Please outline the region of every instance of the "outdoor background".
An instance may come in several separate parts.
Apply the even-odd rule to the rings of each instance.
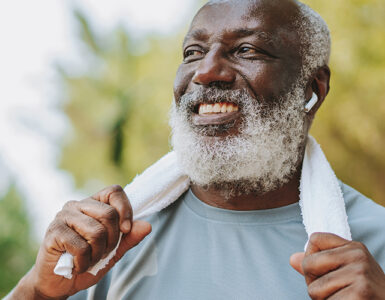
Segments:
[[[172,97],[172,83],[178,65],[181,61],[181,42],[192,16],[203,2],[198,0],[84,1],[15,0],[0,2],[0,258],[0,297],[4,296],[33,264],[38,246],[50,221],[66,201],[84,197],[108,185],[116,183],[125,186],[137,174],[169,150],[168,112]],[[330,26],[333,42],[330,66],[332,73],[330,94],[317,115],[312,132],[323,148],[338,177],[379,203],[385,206],[385,125],[384,121],[385,113],[385,2],[381,0],[342,0],[336,1],[310,0],[305,2],[318,11]]]

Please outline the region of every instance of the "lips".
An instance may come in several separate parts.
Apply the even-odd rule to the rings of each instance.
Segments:
[[[223,125],[234,121],[239,118],[241,114],[240,114],[238,106],[235,104],[227,102],[221,102],[212,104],[206,103],[199,104],[198,113],[194,113],[192,116],[192,121],[194,125],[202,126],[209,125]]]

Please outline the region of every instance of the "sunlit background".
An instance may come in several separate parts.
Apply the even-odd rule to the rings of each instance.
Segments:
[[[0,297],[4,296],[33,264],[37,247],[50,221],[65,202],[72,199],[79,199],[113,183],[125,185],[137,174],[169,150],[169,132],[167,116],[172,97],[172,84],[176,69],[181,60],[181,42],[190,20],[203,0],[82,1],[14,0],[0,2],[0,258]],[[331,63],[332,77],[330,94],[321,109],[311,132],[321,144],[338,177],[381,204],[385,205],[385,158],[384,154],[385,117],[385,1],[344,0],[336,1],[309,0],[305,2],[320,12],[330,26],[333,42]]]

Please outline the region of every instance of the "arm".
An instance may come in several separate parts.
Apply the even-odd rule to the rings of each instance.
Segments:
[[[151,230],[151,225],[143,221],[132,221],[132,211],[131,206],[121,186],[111,186],[90,197],[81,201],[69,201],[58,214],[47,230],[44,240],[39,250],[35,265],[20,281],[7,299],[65,299],[70,296],[97,283],[120,259],[126,251],[138,244]],[[72,280],[54,274],[53,270],[60,256],[65,250],[74,256],[74,266]],[[115,256],[104,269],[100,270],[95,277],[86,271],[114,248],[118,241],[120,232],[124,232],[122,239]]]

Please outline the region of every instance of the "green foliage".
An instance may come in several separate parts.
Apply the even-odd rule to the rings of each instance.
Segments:
[[[77,76],[71,75],[61,68],[67,94],[67,99],[64,109],[71,119],[74,129],[65,147],[61,166],[71,171],[75,176],[78,187],[87,187],[91,190],[97,189],[106,184],[117,183],[125,185],[139,172],[169,150],[168,143],[169,130],[167,123],[167,114],[172,98],[172,80],[176,71],[179,54],[176,47],[180,42],[177,38],[163,39],[149,38],[147,47],[152,50],[138,55],[138,48],[143,45],[133,40],[121,27],[112,32],[97,37],[81,12],[76,12],[81,37],[86,50],[84,57],[87,67],[87,71]],[[103,46],[96,41],[105,41]]]
[[[77,17],[80,28],[80,37],[86,49],[84,59],[87,63],[88,69],[78,76],[62,73],[67,93],[67,100],[64,108],[71,120],[74,129],[64,148],[62,167],[74,173],[78,187],[87,188],[94,191],[106,184],[117,183],[125,185],[138,173],[168,151],[169,129],[167,125],[167,114],[172,96],[172,84],[177,66],[181,60],[180,48],[182,37],[147,37],[147,52],[138,54],[138,49],[143,49],[143,44],[133,41],[128,33],[119,27],[111,32],[96,35],[83,15],[77,11]],[[330,27],[333,41],[332,54],[330,65],[332,73],[331,91],[315,120],[312,133],[321,144],[338,177],[385,206],[385,158],[382,154],[385,145],[384,132],[385,103],[383,99],[385,80],[383,75],[385,67],[385,17],[385,2],[381,0],[344,0],[334,1],[304,0],[322,15]]]
[[[311,132],[321,144],[338,177],[381,204],[385,205],[385,157],[383,153],[385,146],[384,132],[385,128],[384,118],[385,114],[384,89],[385,85],[385,54],[384,50],[385,44],[385,2],[380,0],[363,0],[325,1],[310,0],[304,1],[321,14],[329,25],[332,36],[332,54],[330,64],[332,74],[331,83],[331,91],[317,116]]]
[[[1,259],[0,270],[0,298],[6,295],[16,284],[25,273],[31,268],[34,263],[37,252],[37,246],[30,236],[29,223],[23,201],[13,186],[4,197],[0,201],[0,255]]]

